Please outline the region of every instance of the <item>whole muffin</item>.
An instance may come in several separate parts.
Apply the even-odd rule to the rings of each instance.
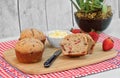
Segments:
[[[41,40],[43,43],[44,45],[46,38],[46,37],[43,32],[38,30],[34,28],[27,28],[29,29],[25,29],[20,33],[20,37],[19,40],[26,38],[32,38],[33,36],[33,38]]]
[[[15,48],[15,50],[16,56],[19,62],[26,63],[31,63],[38,62],[42,59],[42,55],[44,50],[44,46],[42,42],[40,40],[33,38],[26,38],[21,40],[20,40],[16,43]]]

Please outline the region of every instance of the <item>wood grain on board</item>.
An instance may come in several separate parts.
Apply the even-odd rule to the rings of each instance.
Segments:
[[[15,67],[25,73],[32,74],[44,74],[54,72],[62,71],[76,68],[83,66],[92,64],[101,62],[114,57],[116,56],[118,52],[117,51],[113,49],[106,52],[103,51],[101,46],[103,46],[99,43],[97,43],[94,50],[93,54],[91,54],[84,56],[73,58],[69,58],[71,57],[64,56],[61,54],[54,62],[49,68],[45,68],[43,64],[44,64],[44,63],[57,49],[50,47],[50,45],[46,45],[45,51],[44,51],[42,59],[40,62],[36,63],[27,64],[21,63],[17,60],[14,49],[11,49],[4,52],[3,55],[4,59],[10,64],[14,67]]]

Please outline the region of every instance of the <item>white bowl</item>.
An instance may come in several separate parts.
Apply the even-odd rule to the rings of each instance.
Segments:
[[[71,34],[71,32],[67,30],[51,30],[53,31],[49,31],[46,33],[47,39],[50,45],[51,45],[56,48],[60,48],[60,43],[62,39],[67,35],[70,34]],[[62,35],[61,37],[60,35],[61,33]],[[66,35],[65,34],[63,33],[66,33]],[[58,35],[56,35],[57,33]],[[56,34],[55,35],[55,33],[56,33]],[[54,35],[53,36],[53,34],[54,34]]]

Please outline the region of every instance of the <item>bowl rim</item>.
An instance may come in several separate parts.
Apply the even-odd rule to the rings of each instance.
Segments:
[[[69,33],[67,34],[71,34],[73,33],[68,30],[56,29],[54,30],[50,30],[46,32],[46,36],[50,38],[58,39],[62,39],[62,36],[61,38],[59,37],[50,37],[49,34],[54,32],[57,31],[63,31]]]

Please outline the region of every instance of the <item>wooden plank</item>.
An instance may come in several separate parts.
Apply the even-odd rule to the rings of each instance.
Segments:
[[[46,21],[46,17],[45,13],[46,15],[45,10],[45,0],[19,0],[20,13],[21,25],[21,29],[30,28],[35,28],[39,29],[43,31],[47,30]]]
[[[72,15],[71,6],[71,2],[68,0],[46,0],[46,6],[47,14],[48,26],[48,30],[59,29],[71,29],[71,27],[73,27]]]
[[[19,25],[18,20],[17,5],[17,0],[0,0],[0,38],[13,37],[20,35],[19,34]]]
[[[91,54],[87,54],[89,55],[73,58],[69,58],[71,57],[64,56],[61,54],[54,62],[51,66],[52,67],[46,68],[45,68],[43,64],[44,64],[44,62],[58,49],[54,48],[53,48],[48,45],[46,45],[46,47],[42,57],[42,60],[41,61],[37,63],[33,63],[29,64],[21,63],[17,60],[15,53],[15,50],[13,49],[8,50],[3,53],[3,56],[7,62],[11,64],[13,66],[17,68],[23,72],[30,74],[44,74],[54,72],[67,70],[80,67],[83,66],[92,64],[107,60],[108,59],[112,58],[116,56],[118,52],[117,51],[113,49],[106,52],[105,53],[102,49],[102,44],[98,43],[95,46],[94,52]]]

